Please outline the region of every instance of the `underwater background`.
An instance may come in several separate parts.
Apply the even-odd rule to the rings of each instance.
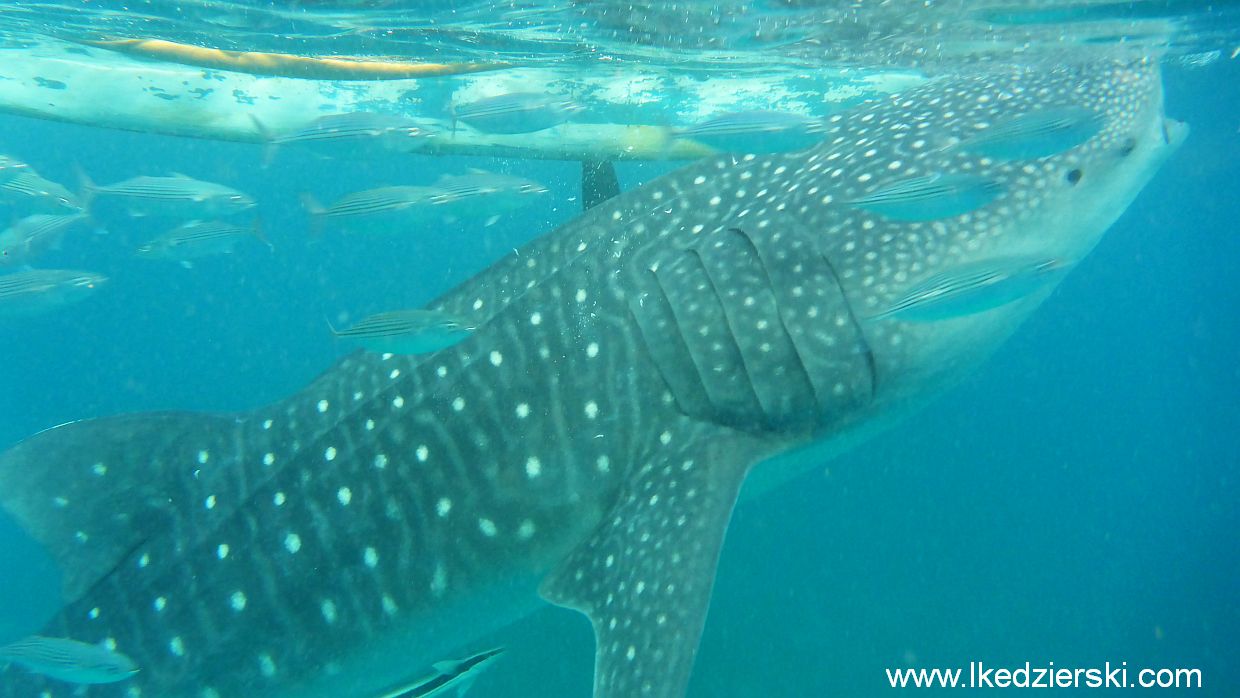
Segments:
[[[1240,61],[1225,59],[1203,68],[1167,68],[1167,114],[1191,124],[1193,134],[1092,253],[1008,343],[967,381],[906,422],[791,484],[740,505],[730,528],[690,696],[878,695],[887,692],[884,668],[1024,664],[1201,668],[1205,686],[1193,695],[1240,696],[1240,282]],[[580,170],[575,163],[409,155],[382,161],[327,161],[288,149],[265,169],[260,146],[115,131],[0,115],[0,152],[18,155],[52,180],[73,184],[82,170],[98,183],[175,171],[237,187],[257,198],[264,231],[274,246],[182,267],[135,259],[129,250],[168,227],[100,208],[80,243],[56,253],[57,267],[98,270],[112,278],[105,289],[78,305],[36,318],[5,319],[0,327],[0,449],[58,423],[134,410],[247,410],[295,391],[351,349],[332,338],[327,322],[427,302],[519,245],[574,217],[580,210]],[[296,192],[330,201],[349,191],[391,183],[427,183],[473,166],[543,181],[552,195],[488,228],[450,223],[404,237],[312,236]],[[498,634],[509,654],[470,691],[470,696],[577,696],[589,693],[593,647],[585,618],[550,608]],[[34,545],[8,521],[0,521],[0,643],[34,632],[54,607],[54,570]],[[619,165],[625,190],[673,167],[664,162]]]

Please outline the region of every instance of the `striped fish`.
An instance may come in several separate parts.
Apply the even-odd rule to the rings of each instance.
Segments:
[[[70,210],[79,211],[85,208],[76,196],[63,186],[39,175],[31,169],[22,171],[6,181],[0,178],[0,202],[9,203],[19,207],[50,212]]]
[[[123,681],[135,675],[139,670],[136,664],[126,655],[103,646],[89,644],[69,639],[37,636],[32,636],[0,648],[0,662],[11,662],[22,666],[32,672],[63,681],[80,684],[99,684]]]
[[[550,191],[546,186],[536,181],[516,176],[497,174],[485,170],[475,169],[464,175],[443,175],[433,185],[449,196],[456,198],[463,198],[503,193],[522,194],[541,194]]]
[[[407,355],[433,353],[457,344],[470,336],[475,329],[474,324],[459,316],[440,311],[413,309],[384,312],[369,316],[345,330],[330,329],[336,337],[355,341],[372,352]]]
[[[464,695],[472,685],[475,679],[496,660],[505,650],[501,647],[482,652],[460,660],[449,660],[436,663],[433,667],[436,673],[409,684],[405,684],[379,694],[376,698],[429,698],[453,692],[459,697]]]
[[[865,196],[847,201],[850,205],[879,214],[889,219],[900,221],[928,221],[954,217],[979,209],[1003,194],[1004,188],[999,182],[983,176],[965,173],[952,173],[910,177],[888,184]]]
[[[407,118],[395,115],[361,111],[318,117],[302,127],[281,133],[269,133],[256,118],[255,123],[268,145],[265,160],[269,164],[277,147],[290,145],[306,148],[326,157],[343,158],[361,158],[386,153],[405,153],[417,150],[429,142],[430,132]]]
[[[163,215],[186,217],[205,217],[241,213],[255,206],[255,201],[248,195],[221,184],[199,180],[179,173],[168,176],[139,176],[111,185],[97,186],[83,174],[83,188],[90,196],[108,196],[122,199],[129,213],[134,216]]]
[[[356,192],[345,196],[325,207],[308,194],[302,196],[302,203],[312,217],[312,230],[319,231],[325,223],[330,222],[351,231],[386,232],[413,224],[424,223],[435,215],[428,207],[436,197],[443,197],[443,191],[437,187],[414,186],[390,186]]]
[[[257,218],[249,228],[217,220],[187,222],[140,246],[136,252],[140,257],[176,261],[187,267],[192,266],[192,260],[200,258],[232,253],[238,245],[248,240],[256,239],[271,247],[270,243],[262,235],[260,223]]]
[[[960,142],[957,146],[974,154],[1004,160],[1038,159],[1055,155],[1079,146],[1097,134],[1104,122],[1099,113],[1081,106],[1063,107],[1038,109],[997,122]]]
[[[482,170],[472,170],[468,175],[444,175],[435,182],[435,187],[441,190],[441,194],[431,199],[437,210],[447,221],[486,219],[484,226],[490,226],[499,220],[500,214],[525,207],[537,200],[536,196],[550,192],[546,186],[536,181],[514,176],[497,174]]]
[[[92,272],[69,270],[51,270],[42,269],[21,272],[0,276],[0,316],[20,316],[36,314],[57,308],[84,299],[108,279],[104,275]]]
[[[24,217],[9,228],[0,233],[0,266],[16,266],[26,264],[49,250],[58,248],[68,228],[78,222],[87,220],[88,216],[82,212],[71,214],[34,214]]]
[[[0,154],[0,182],[5,182],[22,173],[31,170],[27,164],[9,156]]]
[[[672,130],[675,137],[696,140],[720,151],[731,152],[758,153],[762,154],[800,150],[813,146],[822,140],[825,127],[822,121],[809,116],[775,111],[757,110],[731,113],[718,115],[688,128]]]
[[[479,131],[496,134],[516,134],[538,132],[565,122],[581,108],[571,101],[558,96],[524,92],[494,96],[456,106],[451,110],[454,122],[459,120]]]
[[[998,258],[958,266],[949,272],[931,276],[916,284],[875,318],[895,318],[910,322],[935,322],[963,317],[991,310],[1031,295],[1046,285],[1070,265],[1057,258]]]
[[[498,214],[523,208],[533,202],[535,197],[551,191],[539,182],[509,175],[499,175],[483,170],[472,170],[468,175],[444,175],[435,181],[435,186],[442,192],[431,200],[447,220],[489,217],[489,226],[497,220]]]

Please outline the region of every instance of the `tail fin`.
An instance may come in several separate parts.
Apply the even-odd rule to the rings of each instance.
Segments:
[[[330,331],[334,337],[339,338],[341,335],[341,331],[337,329],[331,319],[325,316],[324,319]]]
[[[86,172],[80,165],[75,163],[74,168],[80,186],[79,200],[82,209],[89,216],[90,207],[94,197],[98,190],[98,187]]]
[[[304,191],[299,197],[303,206],[310,215],[311,219],[310,231],[311,235],[317,237],[323,233],[324,220],[327,210],[310,194]]]
[[[256,215],[251,224],[251,230],[253,234],[258,240],[266,245],[271,251],[276,250],[274,246],[264,233],[261,216]]]
[[[42,544],[62,570],[65,603],[76,601],[146,542],[175,530],[195,530],[190,519],[204,509],[192,492],[219,492],[221,502],[239,501],[234,466],[242,457],[236,419],[183,412],[112,417],[66,424],[35,435],[0,455],[0,505],[34,538]]]
[[[657,145],[659,153],[659,159],[667,160],[674,159],[675,149],[686,140],[682,129],[671,127],[659,127],[656,138],[658,138]]]
[[[276,141],[276,137],[256,115],[250,114],[250,118],[264,144],[262,167],[264,169],[268,168],[274,160],[278,147]]]

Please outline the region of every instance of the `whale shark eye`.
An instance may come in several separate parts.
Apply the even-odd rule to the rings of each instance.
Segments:
[[[1066,173],[1066,179],[1070,185],[1075,185],[1080,181],[1083,175],[1082,170],[1075,168]]]
[[[1136,141],[1132,138],[1126,138],[1122,144],[1119,151],[1120,157],[1126,157],[1134,151],[1136,146]],[[1164,128],[1164,138],[1166,138],[1165,126]]]

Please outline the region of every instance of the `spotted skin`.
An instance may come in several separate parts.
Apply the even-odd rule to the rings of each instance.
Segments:
[[[1050,289],[962,319],[930,324],[875,317],[929,275],[999,257],[1080,259],[1127,206],[1178,142],[1182,129],[1163,120],[1157,67],[1139,62],[1003,71],[933,84],[831,117],[821,145],[798,154],[709,158],[608,201],[495,265],[432,305],[432,309],[478,319],[471,337],[430,357],[354,354],[284,402],[240,416],[139,415],[80,422],[37,435],[0,457],[0,500],[65,566],[67,605],[43,633],[88,642],[112,641],[144,670],[124,685],[84,688],[86,696],[363,696],[536,607],[538,596],[589,615],[597,637],[595,698],[684,696],[709,601],[715,566],[737,490],[750,470],[780,471],[851,443],[916,406],[971,368],[1008,335]],[[1090,140],[1036,161],[995,161],[952,146],[1006,115],[1053,107],[1093,109],[1104,124]],[[895,182],[938,172],[965,173],[999,183],[1003,196],[947,219],[899,221],[848,204]],[[0,696],[63,695],[66,689],[23,676],[0,687]]]

